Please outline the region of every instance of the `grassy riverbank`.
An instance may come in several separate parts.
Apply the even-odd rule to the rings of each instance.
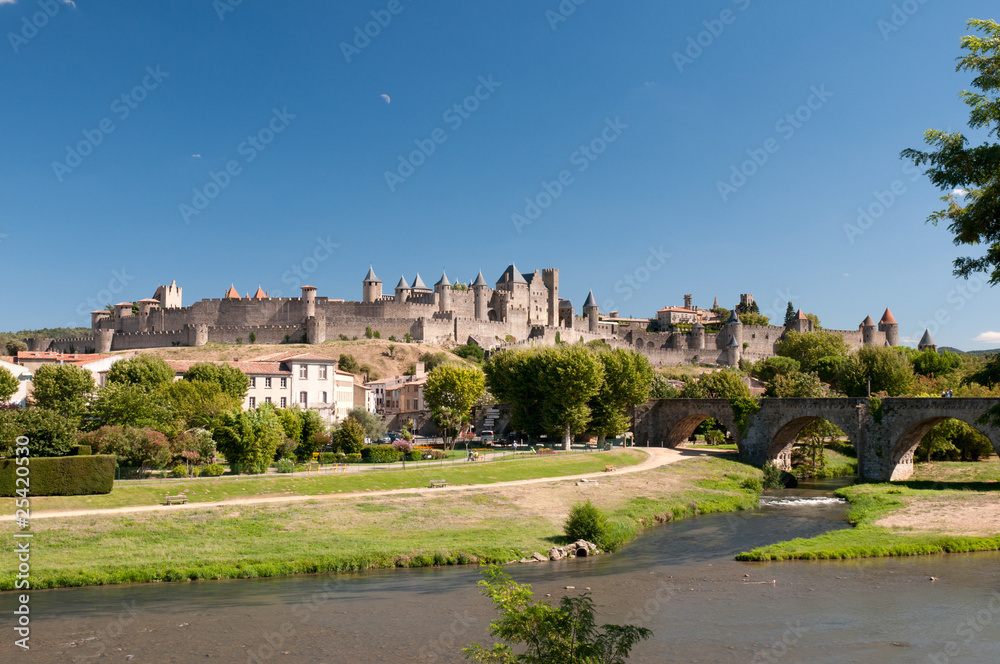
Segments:
[[[761,472],[733,461],[711,458],[696,458],[649,471],[601,477],[597,482],[553,482],[503,487],[478,487],[456,492],[424,491],[417,494],[385,496],[354,496],[280,504],[246,504],[168,512],[149,512],[35,520],[32,525],[31,587],[42,588],[198,579],[247,578],[293,574],[486,561],[509,562],[562,543],[562,523],[574,503],[589,499],[628,529],[628,537],[656,522],[704,512],[754,508],[758,494],[740,486],[748,478],[759,478]],[[572,473],[561,465],[579,463],[575,457],[551,457],[553,475]],[[2,523],[4,555],[9,555],[14,523]],[[12,589],[13,573],[0,574],[0,590]],[[499,471],[515,464],[475,467]],[[611,458],[601,454],[586,457],[606,462]],[[618,452],[639,457],[641,452]]]
[[[847,516],[855,528],[830,532],[813,538],[786,541],[738,554],[737,560],[756,561],[799,559],[841,559],[1000,550],[1000,484],[997,480],[1000,464],[994,463],[938,463],[931,467],[919,467],[911,480],[881,484],[863,484],[840,489],[835,493],[852,503]]]

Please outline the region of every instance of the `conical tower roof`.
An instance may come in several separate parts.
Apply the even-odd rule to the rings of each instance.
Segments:
[[[798,309],[796,313],[795,318],[797,320],[808,320],[808,316],[800,309]]]
[[[488,287],[488,283],[485,280],[481,271],[479,271],[478,275],[475,280],[471,285],[473,287],[484,286]]]
[[[448,279],[445,271],[443,271],[442,277],[435,285],[435,287],[440,286],[444,286],[449,287],[452,285]]]
[[[258,289],[254,296],[254,299],[267,299],[268,297],[267,293],[263,291],[262,287],[259,285]]]
[[[398,289],[409,289],[410,287],[405,278],[405,276],[401,276],[401,277],[395,288]]]
[[[875,323],[873,319],[872,319],[869,314],[864,320],[861,325],[863,327],[875,327]]]
[[[502,274],[497,283],[505,282],[509,281],[516,284],[528,284],[521,273],[517,269],[513,262]]]
[[[369,270],[364,279],[365,282],[372,282],[381,283],[381,280],[379,280],[373,271],[373,266],[372,268],[371,264]]]
[[[430,290],[424,283],[422,279],[418,273],[417,273],[414,280],[412,288],[415,290]]]
[[[719,304],[717,294],[714,299],[713,308],[713,309],[717,309],[719,308]]]
[[[936,347],[936,343],[928,329],[926,329],[918,344],[918,348],[923,348],[932,346]]]
[[[587,298],[583,306],[584,308],[591,307],[597,307],[598,305],[594,296],[592,289],[589,293]]]
[[[731,339],[727,345],[727,347],[739,347],[739,343],[738,343],[736,338],[735,335],[731,335]]]
[[[880,321],[880,324],[897,324],[892,314],[887,307]]]
[[[735,310],[734,309],[731,313],[729,318],[726,324],[738,324],[743,325],[739,318]]]
[[[227,292],[225,296],[226,299],[240,299],[240,295],[233,284],[231,284],[231,288]]]

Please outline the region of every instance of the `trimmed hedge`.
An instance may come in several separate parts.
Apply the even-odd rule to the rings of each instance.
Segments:
[[[30,473],[29,496],[106,494],[111,492],[115,475],[116,459],[114,455],[90,455],[86,456],[54,457],[32,457],[28,466]],[[0,496],[13,497],[17,488],[16,473],[17,466],[14,459],[2,459],[0,463]]]
[[[375,445],[367,445],[362,449],[361,456],[366,462],[373,463],[390,463],[398,461],[402,458],[402,452],[390,445],[377,444]]]
[[[92,455],[92,447],[89,445],[74,445],[72,448],[72,455],[77,456],[85,456]]]

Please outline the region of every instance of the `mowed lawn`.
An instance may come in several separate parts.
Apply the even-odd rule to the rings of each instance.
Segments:
[[[633,450],[608,452],[511,457],[498,461],[476,462],[454,466],[424,467],[417,465],[406,470],[353,472],[333,474],[252,476],[238,479],[196,479],[177,481],[146,481],[115,487],[110,494],[89,496],[37,497],[31,499],[31,512],[83,510],[162,504],[167,495],[186,495],[189,502],[211,502],[258,496],[302,495],[307,496],[367,491],[428,487],[430,479],[445,479],[450,485],[482,484],[548,477],[561,477],[600,471],[610,464],[620,468],[636,464],[648,458],[646,453]],[[6,512],[13,514],[14,498],[2,500]]]

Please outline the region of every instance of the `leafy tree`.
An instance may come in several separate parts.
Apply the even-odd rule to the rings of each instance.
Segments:
[[[104,454],[114,454],[117,458],[117,464],[122,467],[141,467],[162,468],[171,461],[171,449],[167,438],[163,433],[147,428],[112,426],[106,426],[81,435],[78,443],[90,445],[95,453]]]
[[[369,411],[364,406],[355,406],[348,412],[348,418],[354,420],[361,426],[364,431],[364,436],[373,442],[377,441],[386,433],[387,427],[382,417]]]
[[[816,398],[825,396],[823,384],[818,375],[814,373],[794,372],[789,374],[777,375],[767,388],[764,396],[790,398],[796,397],[807,398]]]
[[[573,541],[582,540],[597,544],[603,539],[607,526],[607,518],[601,511],[589,501],[573,505],[564,526],[564,532],[567,538]]]
[[[4,367],[0,367],[0,404],[9,401],[14,394],[20,389],[20,382],[18,378],[13,375],[10,371]]]
[[[739,314],[739,318],[743,325],[762,326],[770,326],[770,318],[758,313],[743,313]],[[757,306],[755,302],[753,306]]]
[[[800,362],[790,357],[775,356],[758,361],[751,366],[749,372],[753,377],[765,382],[770,382],[780,375],[786,375],[799,372],[801,368]]]
[[[150,355],[141,355],[130,359],[120,360],[111,366],[107,375],[107,384],[124,384],[138,386],[147,391],[153,391],[166,386],[174,381],[175,373],[164,360]]]
[[[58,413],[68,418],[78,425],[86,411],[88,398],[96,390],[92,374],[87,370],[72,364],[53,365],[42,365],[35,373],[33,379],[34,388],[29,402],[40,408]]]
[[[590,430],[602,437],[618,436],[629,428],[629,409],[649,400],[654,372],[646,357],[634,351],[622,349],[617,349],[596,354],[603,367],[604,379],[599,392],[590,401],[591,419]]]
[[[228,364],[221,365],[208,362],[200,362],[189,368],[184,375],[184,379],[190,381],[201,381],[218,383],[223,392],[242,402],[249,388],[249,378],[238,369]]]
[[[8,355],[16,357],[20,351],[27,351],[28,349],[27,344],[23,341],[19,339],[10,339],[4,344]]]
[[[424,390],[424,399],[429,408],[436,413],[435,419],[442,431],[447,448],[451,445],[460,428],[468,424],[472,407],[483,394],[485,385],[483,372],[476,368],[467,368],[450,365],[436,367],[429,375]]]
[[[338,428],[333,437],[333,441],[336,448],[341,452],[347,454],[360,453],[364,447],[364,431],[360,424],[355,420],[351,418],[347,418],[342,425]]]
[[[991,285],[1000,284],[1000,205],[1000,144],[987,141],[978,146],[969,147],[969,140],[960,132],[950,133],[939,130],[929,130],[924,133],[924,141],[933,150],[928,152],[912,149],[902,150],[901,157],[920,167],[926,166],[925,174],[935,186],[945,192],[943,209],[933,212],[926,220],[933,224],[946,221],[957,245],[986,246],[985,254],[978,257],[960,257],[954,260],[954,275],[966,278],[976,273],[987,273]],[[960,59],[955,71],[972,72],[975,76],[972,82],[979,92],[964,90],[959,96],[970,109],[970,129],[985,129],[987,137],[1000,135],[1000,99],[996,95],[1000,90],[1000,26],[996,21],[971,19],[967,25],[983,35],[970,34],[962,37],[961,46],[968,53]]]
[[[285,439],[283,427],[273,408],[264,406],[246,411],[225,413],[220,418],[214,434],[218,449],[230,464],[236,464],[242,472],[261,473],[265,471],[273,458],[278,447]]]
[[[503,641],[488,649],[476,643],[462,650],[465,658],[474,662],[494,664],[622,664],[627,661],[632,648],[639,642],[653,636],[649,629],[630,625],[604,625],[599,629],[595,625],[593,600],[586,594],[576,597],[563,597],[557,608],[544,601],[532,604],[533,593],[529,585],[517,584],[497,565],[484,569],[485,578],[478,583],[482,593],[492,600],[501,617],[490,622],[490,633]],[[519,645],[516,653],[511,644]]]
[[[164,399],[161,393],[151,393],[140,385],[125,383],[109,383],[98,390],[90,409],[90,420],[86,423],[88,429],[109,425],[156,429],[168,433],[175,433],[178,427],[174,424],[175,416],[168,400]]]
[[[951,373],[962,366],[963,362],[959,355],[947,350],[939,353],[935,350],[929,348],[921,352],[914,353],[910,358],[915,373],[926,376],[942,376]]]
[[[787,302],[787,306],[784,318],[784,325],[787,326],[793,322],[795,318],[796,312],[791,301]]]
[[[709,398],[709,391],[701,382],[695,380],[689,376],[682,376],[680,379],[684,385],[680,392],[680,398],[694,399]]]
[[[819,318],[816,314],[812,313],[806,313],[806,318],[812,323],[813,331],[818,331],[823,329]]]
[[[358,362],[354,356],[348,353],[342,353],[338,359],[337,368],[347,373],[356,374],[360,372],[360,368]]]
[[[424,363],[424,370],[428,373],[432,372],[438,367],[447,363],[450,359],[448,353],[442,352],[425,352],[418,357],[419,361]]]
[[[845,356],[828,356],[818,359],[814,364],[813,369],[818,375],[821,380],[838,389],[837,380],[847,359]]]
[[[25,409],[0,409],[0,445],[12,443],[18,436],[26,436],[29,440],[28,446],[31,456],[40,457],[66,456],[76,442],[77,432],[75,421],[54,411],[37,408],[27,408]]]
[[[293,440],[297,444],[301,443],[302,437],[303,422],[297,409],[282,408],[276,410],[276,414],[281,422],[286,438]]]
[[[718,318],[721,322],[721,324],[725,324],[731,316],[731,312],[729,309],[721,307],[711,308],[711,310]]]
[[[654,373],[650,385],[650,399],[657,399],[677,398],[680,394],[678,390],[670,383],[666,377],[658,373]]]
[[[326,425],[318,412],[314,410],[307,409],[296,411],[302,423],[302,436],[301,441],[296,449],[296,453],[299,459],[310,459],[313,452],[317,449],[319,442],[316,437],[317,434],[324,433],[326,429]]]
[[[212,429],[217,418],[227,412],[240,409],[242,403],[231,395],[223,392],[221,386],[215,382],[181,380],[173,382],[159,392],[173,411],[181,428],[188,429],[197,427],[201,428]]]
[[[472,343],[468,343],[454,349],[454,354],[464,359],[470,360],[481,363],[481,362],[485,361],[485,352],[479,345]]]
[[[839,389],[850,397],[863,397],[868,395],[868,379],[871,379],[871,394],[884,393],[890,396],[898,396],[908,393],[914,378],[912,366],[904,354],[891,347],[864,347],[849,356],[842,366],[837,381]]]
[[[468,422],[457,409],[446,406],[440,406],[432,410],[432,418],[442,434],[443,443],[446,450],[454,449],[455,441],[457,435]],[[404,439],[411,440],[405,436],[408,431],[404,430]]]
[[[759,314],[759,308],[758,304],[754,301],[747,305],[742,302],[737,305],[735,309],[738,316],[740,316],[743,314]]]
[[[817,331],[801,333],[790,329],[776,345],[776,353],[780,356],[792,358],[799,361],[802,371],[811,371],[818,360],[823,357],[834,356],[846,356],[849,350],[848,346],[841,336],[829,332]]]
[[[703,375],[699,381],[700,386],[708,392],[711,397],[730,400],[751,397],[749,387],[744,383],[743,376],[737,371],[733,369],[724,369]]]

